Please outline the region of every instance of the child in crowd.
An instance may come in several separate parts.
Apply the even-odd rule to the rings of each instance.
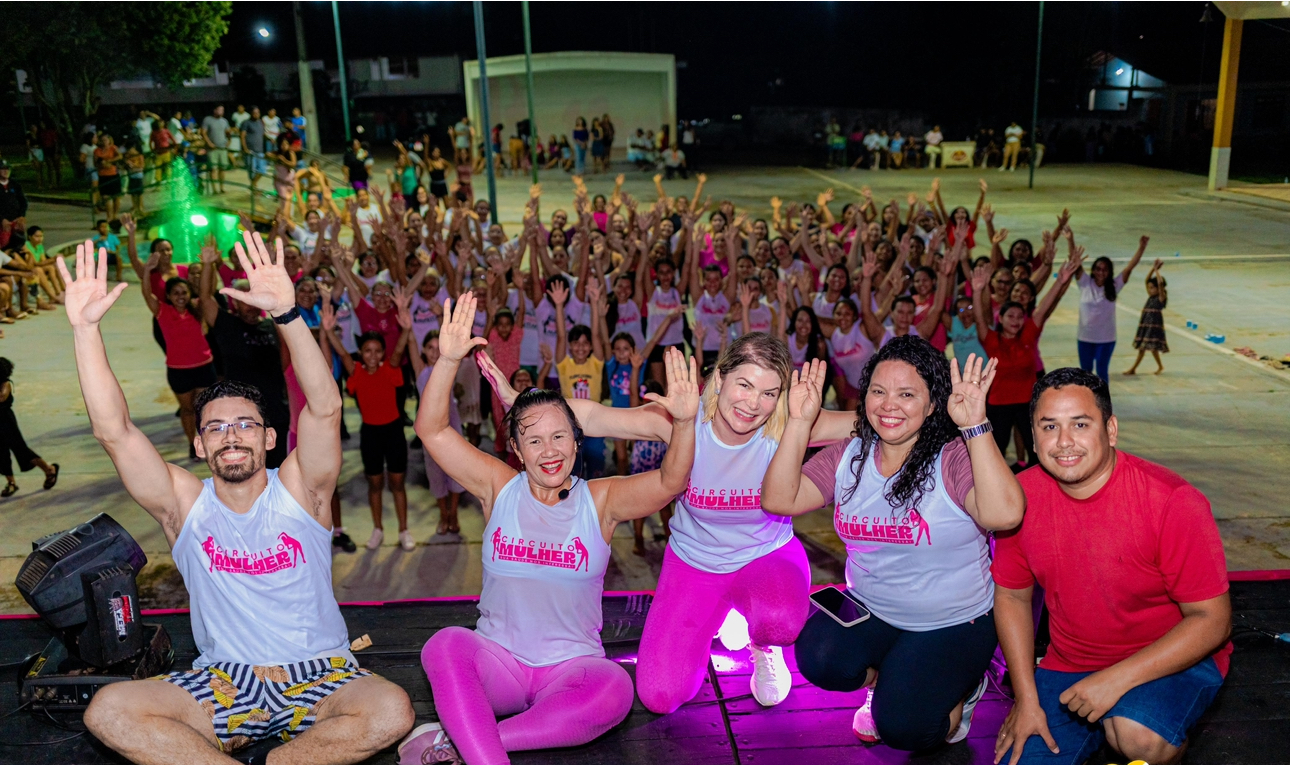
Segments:
[[[101,219],[96,222],[95,230],[96,234],[92,241],[96,252],[101,249],[106,250],[109,264],[115,266],[115,277],[118,282],[122,277],[122,262],[119,256],[120,240],[119,236],[110,230],[109,220]]]
[[[603,293],[598,280],[588,283],[587,294],[591,303],[591,327],[580,324],[568,330],[566,340],[564,304],[568,296],[566,289],[558,288],[551,294],[555,307],[557,339],[555,368],[559,378],[562,393],[565,398],[601,401],[604,370],[604,357],[600,326],[606,309],[603,303]],[[600,477],[604,471],[604,438],[583,438],[580,450],[579,465],[574,471],[586,479]]]
[[[26,472],[39,467],[46,475],[43,486],[45,490],[53,488],[57,481],[60,467],[58,463],[47,463],[27,446],[18,425],[13,409],[13,390],[12,376],[15,365],[6,358],[0,358],[0,475],[6,476],[7,484],[0,492],[0,497],[8,497],[17,492],[19,488],[14,479],[11,458],[16,459],[21,471]]]
[[[405,300],[399,304],[397,320],[402,332],[387,359],[386,336],[378,331],[365,332],[359,342],[360,367],[341,346],[334,334],[337,326],[335,312],[329,300],[322,303],[322,328],[320,345],[326,356],[334,346],[348,376],[347,391],[356,398],[362,419],[360,446],[374,528],[366,546],[370,550],[377,550],[383,542],[382,496],[387,472],[399,526],[399,544],[406,552],[415,549],[415,543],[407,525],[407,497],[404,481],[406,472],[408,446],[403,430],[402,414],[398,411],[398,389],[404,384],[401,369],[404,352],[412,332],[412,320]]]
[[[424,463],[429,490],[436,499],[439,511],[439,521],[432,543],[461,542],[458,512],[463,487],[444,473],[431,456],[429,450],[424,450]],[[422,394],[435,364],[439,359],[439,331],[435,329],[426,334],[420,353],[410,354],[413,368],[415,373],[418,396]],[[450,399],[449,414],[451,428],[461,433],[461,422],[457,407],[457,397],[454,392]]]
[[[608,382],[611,405],[616,408],[632,407],[633,391],[637,393],[644,381],[645,361],[650,355],[671,323],[679,316],[679,312],[670,313],[667,321],[658,327],[644,348],[638,352],[634,337],[629,332],[619,332],[610,343],[605,343],[602,336],[602,347],[607,344],[612,350],[612,355],[605,363],[604,372]],[[618,475],[629,475],[628,452],[630,443],[618,438],[615,442],[615,461]],[[600,323],[603,332],[605,323]]]
[[[1164,262],[1157,258],[1145,281],[1148,298],[1141,314],[1139,326],[1134,341],[1134,348],[1138,350],[1137,358],[1131,368],[1125,371],[1124,375],[1134,375],[1146,352],[1150,351],[1157,365],[1156,375],[1164,371],[1160,353],[1169,353],[1162,312],[1167,306],[1167,295],[1166,282],[1160,271]]]

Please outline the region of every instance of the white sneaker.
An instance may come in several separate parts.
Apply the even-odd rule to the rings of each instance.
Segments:
[[[400,545],[404,551],[411,551],[415,549],[416,544],[414,539],[409,530],[400,531],[398,537]]]
[[[983,696],[987,688],[987,678],[983,677],[982,681],[968,698],[964,702],[961,721],[957,729],[945,740],[951,744],[958,743],[967,737],[971,725],[974,708]]]
[[[460,756],[446,734],[440,723],[428,723],[415,727],[398,746],[399,765],[428,765],[432,763],[462,763]]]
[[[880,740],[872,714],[871,705],[873,694],[873,689],[869,689],[864,702],[857,710],[853,717],[852,729],[854,734],[863,742],[871,744],[879,742]]]
[[[369,550],[375,550],[379,548],[383,541],[383,529],[379,528],[374,528],[365,547]]]
[[[790,692],[792,685],[791,675],[783,658],[782,648],[778,646],[762,647],[750,643],[748,647],[754,664],[754,671],[750,679],[751,691],[757,702],[764,707],[774,706],[782,702]]]

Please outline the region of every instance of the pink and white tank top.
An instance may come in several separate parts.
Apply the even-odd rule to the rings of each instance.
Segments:
[[[694,307],[695,319],[697,323],[703,326],[706,331],[703,341],[703,351],[708,352],[714,352],[720,349],[722,339],[718,324],[730,311],[730,302],[724,293],[719,292],[714,296],[704,291],[697,300]]]
[[[807,344],[800,347],[797,345],[796,333],[789,334],[787,343],[792,361],[795,369],[800,372],[805,366],[807,359],[807,354],[810,341],[808,339]]]
[[[683,309],[679,291],[673,287],[668,290],[664,290],[656,288],[653,292],[647,305],[648,310],[647,323],[647,336],[652,338],[670,311]],[[659,345],[679,345],[684,342],[683,327],[683,321],[679,318],[669,325],[660,341]]]
[[[858,485],[849,498],[848,493],[857,482],[851,465],[861,446],[858,437],[847,446],[835,472],[835,530],[847,548],[846,576],[848,589],[877,616],[893,626],[912,631],[928,631],[960,624],[983,615],[994,606],[988,536],[963,509],[951,499],[944,485],[942,467],[943,449],[930,473],[933,489],[926,491],[916,507],[893,507],[884,496],[890,480],[879,474],[872,452],[863,465]]]
[[[830,357],[835,367],[845,378],[848,384],[853,388],[859,387],[864,368],[869,359],[878,350],[864,333],[860,323],[856,322],[847,332],[843,333],[839,327],[827,340]],[[888,337],[883,338],[884,343]]]
[[[344,657],[352,661],[347,629],[332,590],[331,530],[317,523],[282,485],[276,469],[267,470],[268,484],[247,513],[232,512],[217,496],[209,477],[188,515],[171,553],[189,594],[192,631],[200,656],[192,663],[196,669],[220,662],[260,665],[280,665],[327,657]]]
[[[602,534],[599,516],[586,481],[576,480],[568,498],[551,507],[540,503],[532,494],[526,474],[521,472],[505,485],[496,498],[484,535],[482,591],[479,606],[478,634],[501,645],[523,664],[535,667],[548,666],[581,656],[605,656],[601,642],[603,581],[611,551]]]
[[[646,344],[647,340],[642,331],[641,312],[635,300],[630,299],[617,304],[617,322],[610,336],[610,340],[619,333],[626,333],[632,337],[636,345],[636,351],[641,352]]]
[[[696,452],[688,486],[676,501],[676,513],[670,525],[672,551],[686,563],[701,570],[716,573],[732,573],[752,561],[777,550],[793,538],[792,518],[768,514],[761,507],[760,496],[762,479],[778,447],[778,442],[768,438],[761,429],[747,443],[736,446],[727,445],[718,439],[701,406],[696,434]]]

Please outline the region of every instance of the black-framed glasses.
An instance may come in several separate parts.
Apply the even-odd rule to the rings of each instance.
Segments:
[[[222,437],[231,427],[239,434],[244,434],[257,428],[265,428],[264,424],[250,420],[240,420],[233,422],[228,422],[212,423],[200,428],[198,432],[202,435],[213,433]]]

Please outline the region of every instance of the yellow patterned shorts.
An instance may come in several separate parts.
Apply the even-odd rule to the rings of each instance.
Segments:
[[[373,674],[356,666],[343,657],[310,660],[294,664],[265,666],[230,663],[217,663],[201,669],[169,673],[155,678],[175,685],[189,692],[209,715],[222,751],[228,753],[249,745],[255,741],[276,736],[286,742],[307,730],[314,722],[318,708],[330,694],[354,679]]]

